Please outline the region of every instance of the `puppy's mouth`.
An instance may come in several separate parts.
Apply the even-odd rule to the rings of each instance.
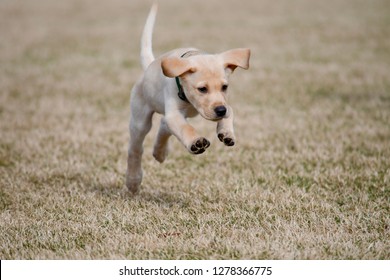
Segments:
[[[208,120],[213,121],[219,121],[225,118],[228,118],[230,114],[230,110],[228,110],[228,108],[224,106],[218,106],[210,110],[200,110],[198,111],[202,117]]]
[[[223,117],[218,117],[210,118],[203,116],[204,118],[210,121],[216,121],[214,122],[219,121],[223,119]]]

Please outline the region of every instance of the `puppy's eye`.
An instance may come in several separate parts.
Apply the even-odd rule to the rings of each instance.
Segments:
[[[202,93],[207,93],[208,89],[207,91],[207,87],[200,87],[199,86],[198,91]]]
[[[223,85],[221,89],[223,92],[227,91],[228,87],[228,85]]]

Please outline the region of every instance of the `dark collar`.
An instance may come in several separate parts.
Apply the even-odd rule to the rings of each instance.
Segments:
[[[186,97],[182,86],[181,85],[178,77],[175,77],[176,82],[178,89],[178,97],[182,100],[189,103],[188,99]]]
[[[183,88],[180,83],[179,77],[175,77],[175,79],[178,89],[178,97],[182,100],[188,103],[189,103],[188,99],[187,99],[185,94]],[[190,50],[181,55],[181,58],[188,57],[194,55],[200,54],[200,51],[196,50]]]

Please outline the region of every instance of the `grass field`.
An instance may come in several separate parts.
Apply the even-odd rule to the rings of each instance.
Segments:
[[[38,1],[1,0],[0,8],[0,259],[315,259],[390,259],[390,2],[385,0],[215,1],[161,1],[154,36],[154,51],[157,55],[176,47],[194,46],[214,53],[237,47],[250,47],[252,51],[251,68],[247,71],[235,71],[230,84],[230,103],[235,110],[236,145],[231,149],[222,145],[215,136],[215,124],[198,117],[190,122],[211,141],[211,146],[203,155],[191,156],[176,139],[172,139],[172,151],[164,165],[157,163],[151,155],[156,125],[145,141],[144,180],[140,194],[133,198],[124,186],[128,137],[129,99],[130,89],[141,73],[139,62],[139,40],[151,1],[100,0]]]

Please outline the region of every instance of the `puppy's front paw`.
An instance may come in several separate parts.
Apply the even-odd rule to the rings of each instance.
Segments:
[[[197,139],[192,143],[192,144],[190,148],[190,152],[194,154],[200,154],[204,152],[210,145],[210,142],[205,138],[201,137]]]
[[[230,136],[223,133],[219,133],[218,136],[219,140],[225,144],[227,146],[232,146],[236,143],[235,142],[234,138]]]

